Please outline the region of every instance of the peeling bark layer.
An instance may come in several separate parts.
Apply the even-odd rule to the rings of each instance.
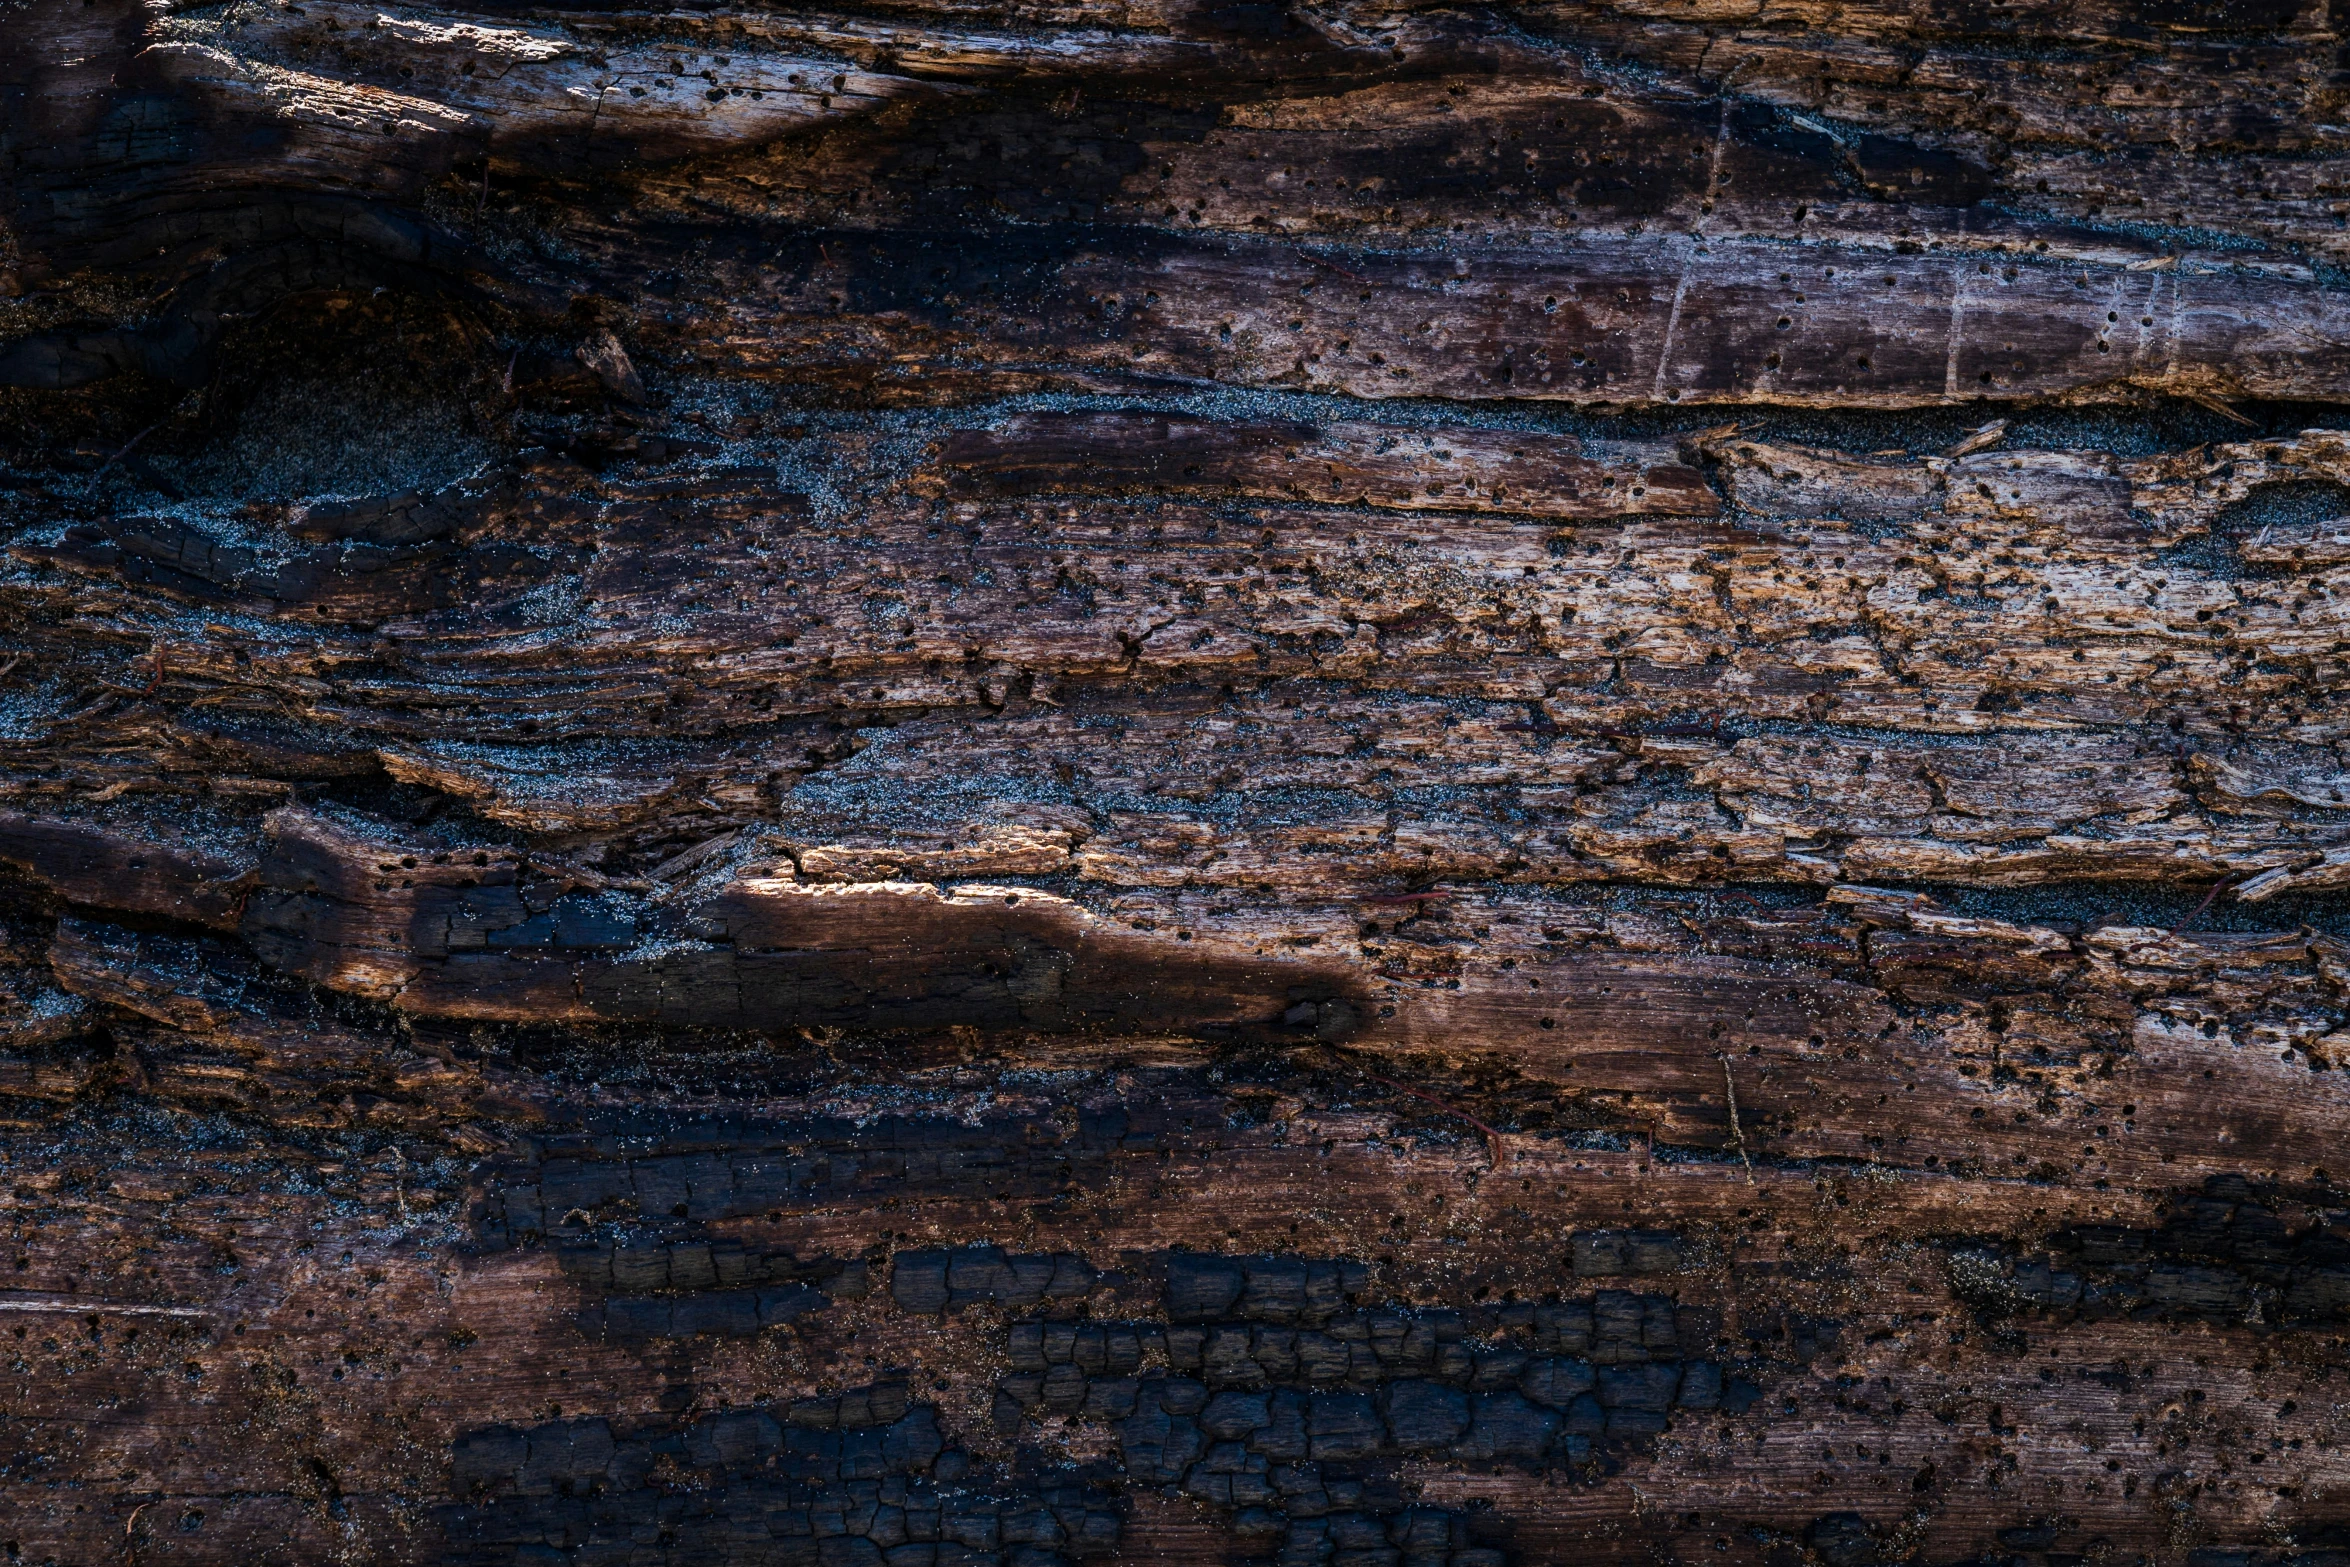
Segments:
[[[2323,6],[2077,5],[906,3],[819,11],[18,0],[0,47],[0,1167],[15,1271],[0,1295],[0,1538],[11,1561],[1028,1567],[1083,1561],[1478,1567],[1562,1561],[2336,1567],[2350,1556],[2350,917],[2350,455],[2338,22]]]

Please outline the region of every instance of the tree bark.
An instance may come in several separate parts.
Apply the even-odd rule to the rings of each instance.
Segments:
[[[0,1531],[9,1561],[1025,1567],[1084,1560],[1390,1567],[1616,1562],[2327,1567],[2350,1558],[2350,759],[2350,322],[2336,13],[2272,0],[1807,8],[1723,0],[1556,0],[1507,7],[903,0],[837,9],[15,0],[0,39],[0,1162],[15,1269],[0,1293]]]

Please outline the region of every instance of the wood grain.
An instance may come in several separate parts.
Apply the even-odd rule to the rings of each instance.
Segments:
[[[0,1538],[11,1561],[1030,1567],[1090,1560],[1357,1567],[1714,1561],[1763,1567],[2336,1567],[2350,1547],[2350,1171],[2349,508],[2339,24],[2323,6],[1582,0],[1485,7],[923,0],[818,10],[22,0],[0,39],[0,1174],[15,1267],[0,1291]]]

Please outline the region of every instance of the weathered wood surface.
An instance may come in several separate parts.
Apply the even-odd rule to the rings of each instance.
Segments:
[[[11,1561],[1034,1566],[1077,1559],[1453,1567],[1560,1561],[2336,1567],[2350,1556],[2350,295],[2340,282],[2350,189],[2337,13],[2273,1],[1840,6],[1677,0],[1513,6],[908,3],[832,10],[18,0],[1,13],[0,1147],[16,1268],[0,1294],[0,1538]]]

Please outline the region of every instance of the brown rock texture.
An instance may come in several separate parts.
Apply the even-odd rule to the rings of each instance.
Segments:
[[[6,1562],[469,1567],[1617,1567],[2350,1567],[2350,22],[2301,0],[1549,0],[1467,7],[1399,0],[844,0],[844,4],[7,0],[0,10],[0,1534]]]

